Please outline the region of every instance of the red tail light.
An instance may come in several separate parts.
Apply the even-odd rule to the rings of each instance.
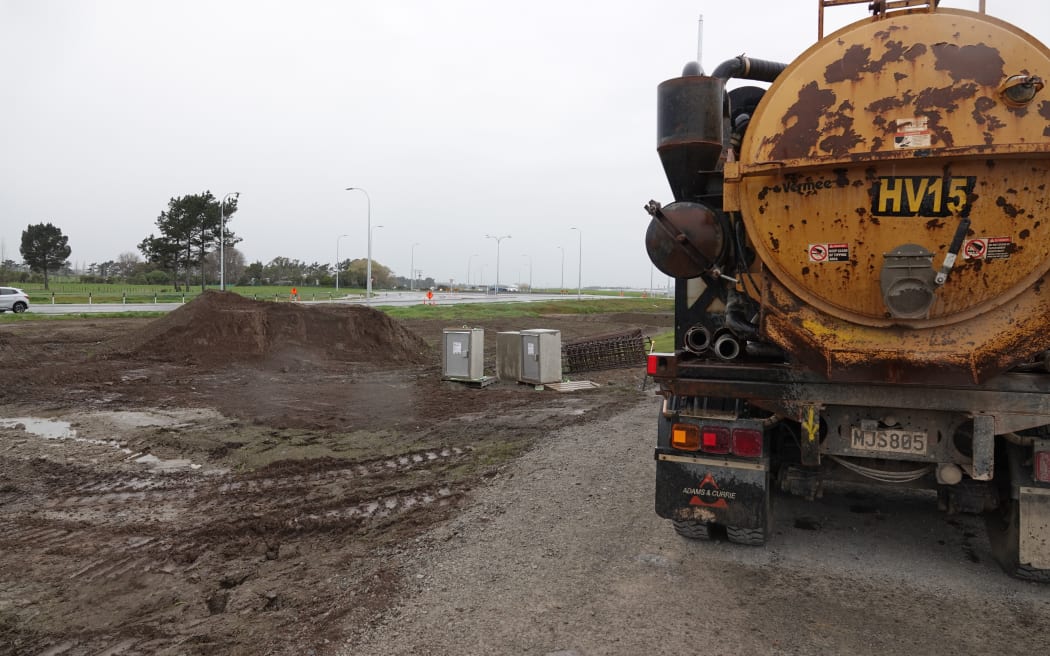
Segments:
[[[730,432],[728,428],[720,427],[703,427],[701,430],[701,450],[708,453],[726,454],[730,452]]]
[[[649,355],[647,358],[647,364],[646,371],[647,375],[655,375],[657,371],[658,356],[654,355]]]
[[[1042,451],[1034,454],[1033,478],[1037,481],[1045,483],[1050,483],[1050,451]]]
[[[732,432],[732,451],[735,455],[745,457],[759,457],[762,455],[763,443],[763,436],[761,431],[750,429],[734,429]]]

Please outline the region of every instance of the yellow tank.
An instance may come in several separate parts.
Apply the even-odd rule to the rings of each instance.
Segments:
[[[741,276],[737,288],[760,304],[760,333],[812,369],[836,380],[981,382],[1050,347],[1050,93],[1043,92],[1043,80],[1050,77],[1050,50],[1020,29],[982,13],[938,8],[931,6],[872,16],[824,37],[781,72],[754,112],[738,153],[729,153],[725,167],[724,210],[739,212],[757,257],[750,276]]]

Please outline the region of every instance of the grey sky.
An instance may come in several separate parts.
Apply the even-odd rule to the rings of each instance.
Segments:
[[[218,197],[239,190],[241,208],[229,227],[245,240],[239,247],[250,262],[282,256],[310,262],[334,262],[338,235],[341,259],[366,256],[366,198],[343,188],[360,185],[372,196],[373,258],[408,276],[413,242],[416,268],[440,281],[483,277],[490,284],[495,279],[496,243],[485,234],[513,235],[500,245],[501,282],[528,281],[530,260],[535,286],[559,285],[563,247],[565,286],[576,285],[579,227],[582,231],[583,285],[648,287],[652,271],[644,250],[645,201],[671,199],[655,151],[655,87],[696,56],[698,15],[704,15],[704,66],[707,71],[736,54],[788,62],[816,40],[817,4],[811,0],[659,0],[654,2],[545,0],[522,3],[474,0],[296,1],[94,1],[0,0],[0,232],[6,257],[17,260],[21,232],[27,224],[52,221],[68,235],[77,265],[115,259],[147,236],[170,197],[210,190]],[[1043,1],[987,0],[988,11],[1050,43],[1050,22]],[[827,9],[826,32],[865,16],[865,5]],[[976,10],[978,1],[944,0],[942,6]]]

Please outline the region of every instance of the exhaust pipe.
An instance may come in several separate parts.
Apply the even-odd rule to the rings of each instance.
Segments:
[[[740,343],[736,337],[728,332],[724,332],[714,340],[714,352],[720,358],[727,361],[736,359],[740,355],[741,349]]]
[[[711,345],[711,333],[705,326],[697,324],[693,326],[686,331],[683,339],[685,348],[690,352],[699,355],[707,351]]]

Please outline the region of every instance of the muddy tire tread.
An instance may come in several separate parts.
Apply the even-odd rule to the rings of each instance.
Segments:
[[[710,540],[711,537],[709,524],[703,522],[686,520],[673,520],[674,530],[681,536],[693,540]]]

